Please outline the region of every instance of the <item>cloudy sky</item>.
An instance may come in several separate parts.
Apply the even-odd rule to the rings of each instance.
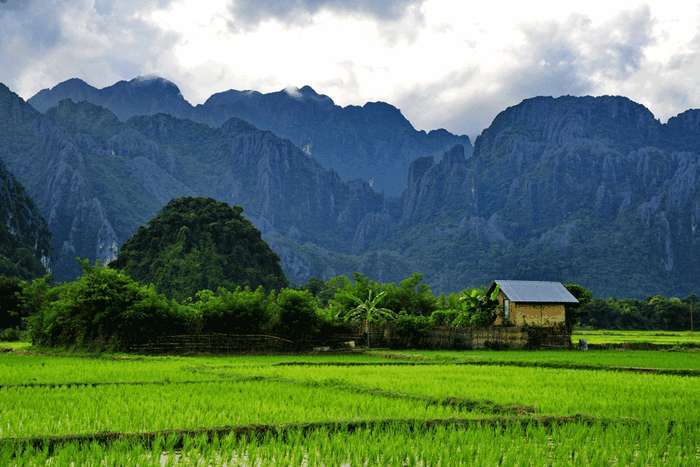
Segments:
[[[543,0],[470,2],[453,0],[0,0],[0,80],[27,99],[39,90],[77,75],[99,88],[137,75],[157,74],[176,82],[191,103],[200,103],[214,92],[232,88],[268,91],[308,84],[343,105],[383,100],[397,105],[418,129],[444,128],[474,136],[487,126],[501,109],[535,95],[621,94],[647,105],[662,121],[690,107],[700,107],[700,3],[696,1]]]

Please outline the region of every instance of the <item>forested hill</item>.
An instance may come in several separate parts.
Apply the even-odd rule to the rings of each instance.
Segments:
[[[186,101],[174,83],[159,77],[140,77],[127,81],[121,81],[103,89],[98,89],[79,79],[71,79],[39,92],[28,102],[43,113],[64,99],[70,99],[76,102],[86,101],[109,109],[122,120],[135,116],[162,113],[205,123],[217,128],[232,117],[244,119],[259,128],[269,130],[283,138],[287,138],[326,168],[334,169],[344,180],[359,179],[371,182],[378,191],[397,197],[404,190],[409,163],[419,156],[437,155],[456,144],[462,144],[471,153],[471,142],[466,135],[454,135],[443,129],[428,132],[416,130],[397,108],[384,102],[373,102],[360,106],[339,107],[328,96],[319,94],[309,86],[288,89],[270,93],[230,90],[212,95],[204,104],[194,107]]]
[[[179,299],[185,299],[204,289],[215,290],[221,287],[232,289],[238,286],[247,286],[254,289],[260,286],[269,289],[278,289],[288,284],[282,271],[279,258],[261,238],[260,233],[242,214],[242,209],[208,198],[179,198],[168,203],[147,225],[142,227],[124,244],[112,266],[124,270],[132,277],[144,283],[154,284],[160,292]]]
[[[31,278],[46,274],[49,266],[50,236],[46,223],[39,213],[21,185],[7,170],[0,160],[0,275],[15,276],[26,278]]]

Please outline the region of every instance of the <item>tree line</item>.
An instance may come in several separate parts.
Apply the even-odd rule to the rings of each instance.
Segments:
[[[486,287],[465,290],[455,293],[435,295],[418,272],[397,283],[382,283],[357,273],[351,278],[340,276],[327,280],[313,279],[301,287],[274,289],[241,287],[198,290],[193,296],[178,300],[158,292],[154,286],[140,283],[122,271],[81,261],[82,277],[70,282],[53,285],[47,277],[30,281],[0,276],[0,338],[16,338],[24,332],[36,345],[104,349],[120,349],[161,336],[181,334],[270,334],[300,342],[316,342],[335,334],[347,334],[358,329],[369,332],[375,323],[391,321],[396,336],[409,344],[436,327],[466,328],[483,327],[492,324],[500,312],[494,293],[488,294]],[[610,329],[689,329],[692,309],[698,302],[697,297],[690,296],[683,299],[654,296],[644,300],[593,299],[590,291],[576,284],[566,284],[581,303],[567,309],[567,324]]]

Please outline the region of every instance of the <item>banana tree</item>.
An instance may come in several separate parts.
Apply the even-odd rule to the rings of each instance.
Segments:
[[[364,300],[348,292],[344,295],[357,305],[353,308],[341,310],[338,314],[338,317],[347,321],[362,321],[365,325],[367,333],[367,347],[371,348],[370,336],[371,332],[371,323],[373,322],[394,319],[396,314],[391,310],[379,306],[385,295],[384,291],[376,293],[369,289],[367,298]]]
[[[462,306],[462,311],[454,323],[459,326],[486,326],[491,324],[496,318],[496,309],[498,304],[497,300],[499,291],[499,286],[497,285],[490,294],[483,289],[473,289],[465,291],[460,297],[459,300]]]

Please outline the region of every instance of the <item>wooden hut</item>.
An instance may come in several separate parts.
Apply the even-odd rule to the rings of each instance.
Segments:
[[[503,320],[512,325],[521,326],[525,325],[532,326],[555,326],[565,323],[565,305],[578,303],[577,299],[559,282],[508,280],[495,280],[491,287],[490,292],[498,285],[499,286],[498,301],[503,310],[503,317],[499,316],[494,324],[503,324]]]

